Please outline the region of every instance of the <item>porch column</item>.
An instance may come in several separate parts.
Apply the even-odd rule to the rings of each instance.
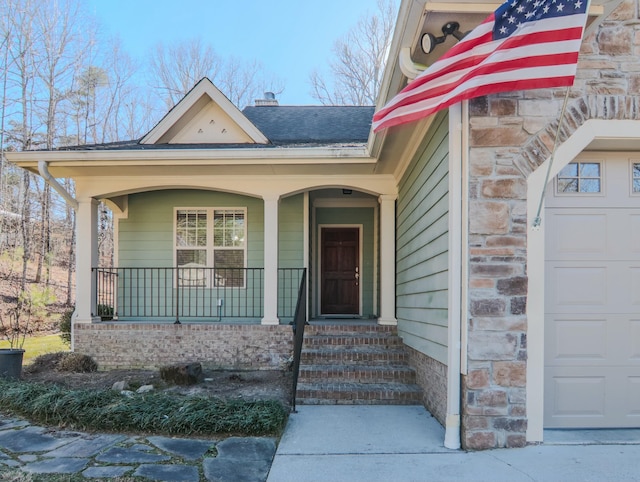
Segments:
[[[76,236],[77,234],[76,249],[76,305],[74,317],[74,322],[91,322],[99,318],[94,318],[92,314],[96,313],[96,280],[90,268],[98,266],[98,201],[92,198],[79,198],[78,202]]]
[[[396,195],[379,195],[380,211],[380,312],[378,320],[378,324],[383,325],[397,325],[397,320],[395,316],[395,205]]]
[[[278,217],[279,195],[263,195],[264,205],[264,316],[260,322],[264,325],[278,325],[279,321],[277,313],[278,299]]]

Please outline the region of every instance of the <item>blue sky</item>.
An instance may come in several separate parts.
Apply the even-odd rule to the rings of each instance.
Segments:
[[[269,1],[239,0],[88,0],[91,13],[97,17],[105,34],[120,37],[128,53],[135,59],[140,59],[158,42],[168,43],[198,37],[210,44],[224,58],[231,56],[250,61],[256,59],[262,63],[266,72],[285,82],[285,91],[278,97],[281,104],[317,104],[310,94],[309,75],[314,68],[323,71],[331,58],[334,41],[348,32],[363,14],[376,12],[376,0],[328,0],[311,2],[302,0],[275,0]]]

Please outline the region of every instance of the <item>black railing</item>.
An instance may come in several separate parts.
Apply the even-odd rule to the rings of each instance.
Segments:
[[[93,314],[103,319],[171,321],[177,322],[194,320],[203,321],[221,321],[227,318],[253,320],[263,318],[264,268],[220,268],[182,267],[178,268],[96,268],[92,270],[96,280],[97,312]],[[304,268],[279,269],[278,282],[278,316],[285,320],[293,318],[296,300],[291,295],[291,285],[298,286]]]
[[[306,280],[306,270],[304,270],[300,282],[294,318],[292,323],[294,335],[294,345],[292,369],[292,388],[291,403],[292,411],[296,412],[296,396],[301,354],[304,336],[304,330],[306,322],[306,303],[307,299]]]

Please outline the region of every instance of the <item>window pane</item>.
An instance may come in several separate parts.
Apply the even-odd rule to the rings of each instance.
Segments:
[[[206,211],[192,210],[182,210],[176,212],[176,246],[206,247],[207,243],[207,221]]]
[[[558,192],[565,193],[574,192],[578,192],[578,183],[577,179],[558,179]]]
[[[178,267],[189,266],[206,266],[206,250],[187,250],[181,249],[177,251],[177,263]]]
[[[570,163],[561,170],[558,176],[561,177],[577,177],[578,173],[578,165],[575,163]]]
[[[596,193],[600,192],[600,179],[582,179],[580,183],[580,192],[591,193]]]
[[[244,250],[216,250],[214,254],[215,282],[216,286],[236,287],[240,287],[244,286]]]
[[[633,184],[633,192],[639,192],[640,194],[640,179],[634,179]]]
[[[640,163],[634,163],[633,166],[633,177],[636,178],[640,178]]]
[[[600,163],[584,163],[580,165],[580,177],[600,177]]]
[[[237,210],[216,210],[214,213],[214,246],[219,247],[244,247],[244,234],[245,230],[244,225],[244,212]]]

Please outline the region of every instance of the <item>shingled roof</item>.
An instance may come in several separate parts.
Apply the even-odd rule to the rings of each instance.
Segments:
[[[374,106],[248,106],[242,112],[273,144],[306,143],[362,143],[367,142],[374,112]]]

